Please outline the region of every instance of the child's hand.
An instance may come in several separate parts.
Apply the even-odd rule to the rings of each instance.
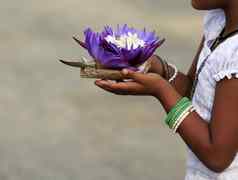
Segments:
[[[126,78],[132,79],[134,81],[122,82],[115,82],[104,80],[97,80],[96,79],[95,84],[101,88],[109,92],[119,95],[150,95],[156,97],[158,92],[157,93],[158,90],[157,85],[161,82],[162,78],[160,75],[153,73],[144,74],[125,69],[120,73]]]
[[[150,57],[151,61],[151,66],[149,70],[149,72],[158,74],[162,76],[163,76],[164,72],[163,73],[163,68],[161,62],[161,57],[158,56],[158,55],[154,55]]]

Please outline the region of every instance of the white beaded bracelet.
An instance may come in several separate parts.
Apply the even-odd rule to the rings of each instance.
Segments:
[[[168,80],[170,83],[176,78],[178,74],[178,70],[176,66],[170,63],[168,63],[169,66],[173,68],[175,72],[174,73],[172,77]]]
[[[180,114],[180,115],[177,119],[175,123],[173,125],[171,129],[174,130],[177,125],[181,119],[182,116],[183,118],[184,114],[185,114],[194,106],[190,105]]]
[[[173,127],[173,133],[176,134],[177,130],[181,124],[189,114],[195,110],[195,109],[192,105],[190,106],[182,113]]]

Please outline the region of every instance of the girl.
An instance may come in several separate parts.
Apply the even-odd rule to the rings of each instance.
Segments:
[[[192,0],[192,4],[195,9],[204,10],[209,10],[204,20],[204,34],[200,46],[188,73],[184,74],[177,71],[175,67],[155,55],[151,57],[153,62],[149,74],[144,74],[125,69],[121,73],[126,78],[134,79],[134,81],[113,82],[104,80],[96,80],[95,84],[107,91],[121,95],[150,95],[156,97],[161,103],[168,114],[165,121],[174,132],[177,132],[188,146],[188,154],[186,180],[238,180],[238,130],[238,67],[238,0]],[[191,101],[187,97],[191,97]]]

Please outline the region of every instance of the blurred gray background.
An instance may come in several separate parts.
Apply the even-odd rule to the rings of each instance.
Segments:
[[[197,48],[202,32],[202,13],[191,9],[189,0],[73,0],[0,0],[1,4],[0,11],[0,83],[0,180],[119,180],[182,180],[185,172],[186,146],[178,136],[173,135],[163,122],[165,114],[159,102],[151,97],[138,97],[118,96],[107,93],[98,88],[94,84],[94,80],[80,79],[78,69],[67,67],[57,62],[58,58],[70,58],[75,59],[88,54],[72,41],[73,34],[83,38],[82,31],[87,27],[91,27],[97,31],[101,30],[105,24],[114,25],[127,23],[131,26],[139,28],[146,27],[151,30],[155,30],[160,35],[166,38],[166,43],[156,53],[176,64],[183,72],[187,71]]]

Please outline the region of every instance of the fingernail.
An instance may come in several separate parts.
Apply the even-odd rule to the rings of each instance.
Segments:
[[[126,75],[129,73],[127,69],[123,69],[122,72],[125,76]]]
[[[100,82],[99,81],[95,81],[95,85],[99,86],[100,84]]]
[[[109,83],[105,81],[100,81],[100,84],[105,85],[107,85]]]
[[[108,82],[112,84],[116,82],[113,80],[108,80]]]

